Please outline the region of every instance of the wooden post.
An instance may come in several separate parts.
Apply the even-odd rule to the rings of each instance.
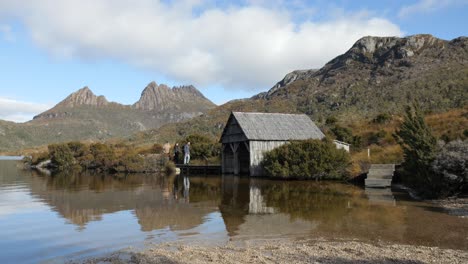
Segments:
[[[224,151],[226,146],[223,142],[221,150],[221,173],[224,174],[225,174],[225,156]]]

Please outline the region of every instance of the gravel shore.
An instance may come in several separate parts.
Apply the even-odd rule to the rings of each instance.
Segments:
[[[94,264],[115,263],[217,263],[225,264],[232,263],[352,263],[446,263],[454,264],[459,263],[468,263],[468,251],[445,249],[430,247],[403,245],[394,245],[382,243],[372,244],[354,241],[332,241],[276,239],[272,240],[254,240],[238,242],[231,242],[224,246],[215,247],[211,246],[197,246],[178,244],[165,244],[153,246],[141,252],[128,252],[122,251],[103,258],[88,260],[84,263]]]
[[[446,198],[448,199],[438,200],[434,200],[431,202],[445,209],[449,214],[465,218],[468,218],[468,198]]]

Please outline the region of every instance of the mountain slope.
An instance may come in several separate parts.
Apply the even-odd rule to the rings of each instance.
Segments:
[[[218,107],[197,118],[176,124],[168,124],[159,129],[136,134],[131,139],[146,142],[157,140],[175,139],[193,133],[209,134],[215,138],[219,137],[230,111],[250,111],[299,113],[306,113],[320,124],[329,116],[335,116],[342,120],[352,121],[372,118],[381,113],[397,114],[407,105],[415,101],[421,103],[424,110],[434,112],[466,107],[468,98],[468,38],[462,37],[449,41],[438,39],[430,35],[415,35],[404,38],[390,37],[365,37],[359,40],[345,53],[332,60],[319,70],[302,70],[289,73],[268,91],[257,95],[249,99],[237,100]]]
[[[175,87],[171,89],[164,85],[156,85],[153,81],[145,88],[139,101],[132,105],[124,105],[109,101],[103,96],[96,96],[87,86],[73,93],[52,108],[36,116],[31,121],[20,124],[9,122],[0,122],[0,131],[2,135],[0,139],[0,151],[5,151],[25,148],[57,142],[76,140],[100,140],[109,138],[126,136],[136,132],[159,127],[170,122],[178,122],[189,119],[202,114],[216,105],[207,99],[193,86]]]
[[[468,82],[468,38],[462,37],[449,41],[438,39],[430,35],[415,35],[404,38],[388,37],[365,37],[356,42],[351,49],[331,61],[318,71],[294,72],[286,76],[295,80],[291,82],[281,81],[267,93],[254,97],[258,99],[274,100],[281,98],[297,102],[298,110],[316,117],[332,114],[373,116],[378,113],[400,111],[403,106],[415,100],[422,104],[425,110],[436,111],[465,106],[467,102]]]

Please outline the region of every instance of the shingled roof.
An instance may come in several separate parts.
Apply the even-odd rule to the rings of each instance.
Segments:
[[[308,116],[304,114],[293,114],[271,113],[258,113],[234,112],[232,114],[238,123],[248,140],[260,140],[273,141],[294,140],[317,139],[321,139],[326,136],[322,132]]]

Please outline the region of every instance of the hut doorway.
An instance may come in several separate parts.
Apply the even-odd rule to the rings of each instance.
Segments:
[[[241,174],[244,175],[248,175],[250,171],[250,154],[248,146],[248,143],[244,142],[236,142],[234,143],[230,143],[223,146],[223,172],[229,174],[233,174],[237,175]]]
[[[241,175],[249,175],[250,169],[250,153],[248,147],[248,143],[246,142],[242,142],[239,144],[238,155],[239,167],[239,171]]]

